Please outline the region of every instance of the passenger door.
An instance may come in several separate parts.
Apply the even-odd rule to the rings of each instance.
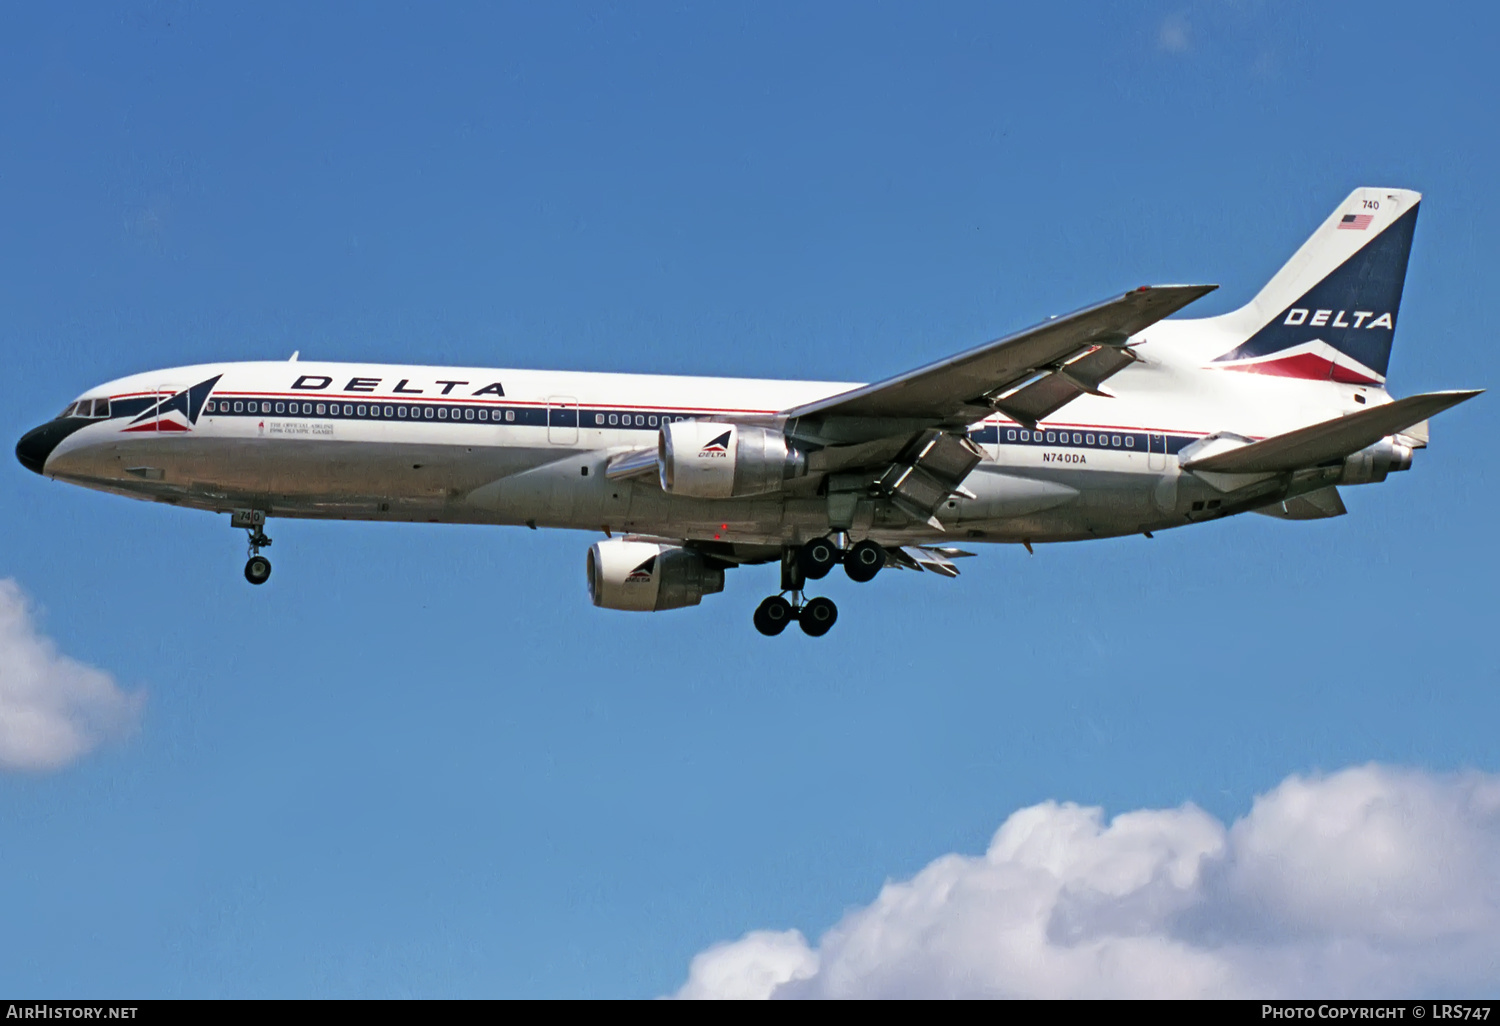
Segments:
[[[1152,471],[1162,471],[1166,469],[1166,438],[1165,434],[1151,433],[1149,436],[1148,469]]]
[[[576,398],[564,396],[553,396],[548,398],[548,441],[553,444],[564,445],[572,445],[577,443],[579,438],[579,412]]]
[[[186,403],[185,399],[180,405],[167,405],[172,397],[185,390],[186,386],[170,385],[158,385],[155,391],[156,409],[155,430],[159,432],[165,431],[184,430],[188,422]],[[174,410],[181,414],[179,418],[169,416]]]

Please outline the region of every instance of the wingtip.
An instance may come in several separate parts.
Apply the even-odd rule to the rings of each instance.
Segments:
[[[1487,389],[1454,389],[1434,392],[1427,394],[1437,397],[1442,397],[1449,400],[1448,406],[1450,407],[1469,400],[1484,393]]]
[[[1138,297],[1154,304],[1166,303],[1180,309],[1194,302],[1219,288],[1219,284],[1206,283],[1202,284],[1172,284],[1142,285],[1125,294],[1125,298]]]

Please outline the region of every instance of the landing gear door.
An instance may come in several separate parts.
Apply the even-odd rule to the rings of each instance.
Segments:
[[[548,441],[553,444],[566,445],[577,444],[579,436],[579,414],[577,401],[574,397],[558,396],[548,397]]]

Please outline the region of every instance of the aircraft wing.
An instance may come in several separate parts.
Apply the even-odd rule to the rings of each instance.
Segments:
[[[1293,431],[1185,463],[1183,470],[1223,473],[1275,473],[1316,466],[1327,461],[1346,457],[1388,436],[1402,431],[1479,394],[1482,390],[1436,392],[1412,396]]]
[[[923,426],[962,427],[1001,410],[1019,421],[1033,423],[1081,394],[1096,393],[1101,381],[1137,359],[1127,345],[1128,338],[1215,289],[1215,285],[1146,286],[1063,316],[1056,317],[1015,334],[900,375],[785,411],[785,417],[815,431],[820,423],[843,420],[865,421],[854,433],[836,430],[826,434],[830,441],[883,437],[877,421],[891,422],[891,435]]]

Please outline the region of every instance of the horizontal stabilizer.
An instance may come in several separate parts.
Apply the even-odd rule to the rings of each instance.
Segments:
[[[1482,390],[1437,392],[1412,396],[1351,414],[1185,463],[1183,470],[1223,473],[1275,473],[1311,467],[1350,455],[1479,394]]]

